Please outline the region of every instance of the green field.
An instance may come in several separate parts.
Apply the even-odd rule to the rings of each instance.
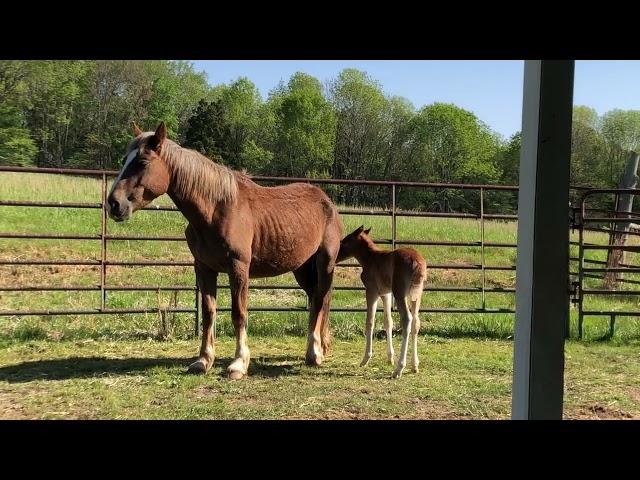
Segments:
[[[321,370],[303,366],[304,340],[307,320],[305,312],[278,313],[250,312],[248,332],[253,361],[249,378],[239,383],[223,381],[222,371],[234,349],[229,314],[220,312],[217,325],[218,358],[213,372],[202,379],[183,375],[185,367],[197,352],[198,340],[193,338],[194,314],[172,314],[164,325],[157,313],[126,315],[24,316],[0,317],[0,416],[6,418],[410,418],[505,418],[509,416],[513,322],[513,314],[474,314],[422,313],[421,373],[405,375],[399,383],[389,380],[390,368],[383,363],[384,339],[375,340],[373,368],[358,368],[364,346],[363,335],[364,313],[331,313],[331,324],[335,341],[333,352]],[[637,388],[640,324],[636,318],[619,318],[613,338],[608,338],[609,318],[589,317],[585,323],[585,340],[567,342],[567,416],[571,418],[626,418],[640,415],[640,393]],[[42,174],[0,173],[0,200],[100,202],[100,182],[95,179]],[[100,233],[100,210],[1,206],[0,231],[18,233]],[[100,259],[100,240],[0,239],[0,259]],[[31,285],[78,286],[99,285],[100,273],[98,266],[0,266],[0,286]],[[478,220],[402,217],[397,218],[397,239],[480,241],[480,224]],[[100,291],[55,292],[0,292],[0,310],[74,309],[99,307]],[[106,285],[195,285],[192,267],[109,267]],[[192,260],[185,242],[108,241],[108,260]],[[127,223],[108,222],[108,233],[135,235],[183,235],[185,221],[179,212],[140,211]],[[178,306],[193,307],[194,292],[134,292],[108,291],[107,308],[166,308],[175,301]],[[430,264],[481,263],[479,247],[418,247]],[[430,269],[427,282],[431,286],[482,286],[482,273],[478,270]],[[424,292],[422,307],[481,308],[481,293]],[[300,290],[266,290],[250,290],[249,306],[305,306],[305,298]],[[371,225],[374,238],[391,238],[391,218],[382,216],[344,215],[345,233],[361,224]],[[517,230],[515,222],[485,222],[485,241],[515,243]],[[584,307],[594,309],[636,310],[639,297],[628,295],[613,299],[589,298]],[[515,265],[515,248],[485,248],[485,265]],[[362,291],[334,291],[332,306],[365,307]],[[516,271],[486,271],[486,287],[514,287]],[[514,308],[513,293],[486,293],[485,304],[488,308]],[[359,269],[342,267],[336,270],[335,284],[360,286]],[[251,284],[295,284],[292,274],[273,279],[251,280]],[[218,302],[221,307],[229,306],[228,290],[220,289]],[[571,336],[576,337],[577,313],[571,309]],[[606,243],[604,235],[588,234],[587,242]],[[604,251],[589,251],[589,259],[605,260]],[[160,198],[155,204],[170,204],[169,198]],[[598,287],[598,281],[590,279],[587,286]]]

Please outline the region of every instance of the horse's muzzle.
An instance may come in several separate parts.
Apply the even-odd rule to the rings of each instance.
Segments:
[[[109,199],[108,204],[108,213],[110,218],[118,222],[124,221],[128,219],[130,215],[130,203],[122,204],[114,199]]]

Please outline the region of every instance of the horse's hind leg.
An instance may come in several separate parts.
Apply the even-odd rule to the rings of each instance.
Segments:
[[[386,332],[387,342],[387,354],[388,362],[393,365],[394,363],[394,351],[392,337],[393,322],[392,317],[392,293],[382,295],[382,297],[384,308],[384,327]]]
[[[412,371],[416,374],[419,370],[418,347],[418,338],[420,329],[420,325],[419,312],[421,300],[422,290],[422,286],[419,291],[416,295],[416,299],[411,301],[411,311],[412,319],[411,334],[413,351],[412,354]]]
[[[239,379],[247,374],[250,360],[250,352],[247,343],[246,325],[247,313],[247,300],[249,279],[248,275],[249,269],[248,265],[235,260],[229,277],[232,300],[232,321],[234,326],[236,337],[236,348],[234,360],[227,369],[228,374],[231,379]]]
[[[406,299],[402,290],[401,293],[394,291],[394,295],[400,315],[402,330],[401,350],[396,368],[393,374],[393,378],[398,378],[401,376],[406,364],[406,360],[408,347],[410,330],[412,326],[412,318],[407,306]]]
[[[317,282],[317,276],[315,273],[315,254],[293,273],[297,282],[307,295],[309,302],[309,307],[313,300],[313,296]]]
[[[335,265],[335,259],[337,255],[337,247],[335,253],[322,248],[315,254],[315,266],[317,279],[310,305],[310,309],[307,350],[306,355],[306,364],[320,366],[330,346],[329,315],[331,296],[331,290]]]
[[[189,366],[188,372],[193,373],[206,373],[214,363],[215,347],[214,329],[216,314],[217,281],[218,273],[196,261],[195,270],[197,282],[201,291],[202,299],[203,330],[202,335],[202,342],[199,356],[197,360]]]

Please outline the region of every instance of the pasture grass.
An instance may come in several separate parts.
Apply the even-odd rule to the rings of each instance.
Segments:
[[[392,367],[385,363],[385,343],[383,339],[374,340],[374,356],[367,368],[358,367],[365,346],[362,339],[335,341],[330,355],[319,369],[304,365],[305,339],[300,337],[250,337],[252,360],[248,377],[238,381],[228,380],[224,375],[235,348],[234,339],[227,337],[218,337],[216,362],[207,376],[186,375],[186,367],[193,359],[199,345],[197,339],[163,342],[143,340],[57,341],[51,340],[3,341],[0,350],[0,418],[61,419],[455,419],[509,419],[510,413],[512,369],[512,345],[510,341],[465,338],[453,339],[421,335],[419,346],[421,368],[418,374],[407,371],[398,381],[390,378]],[[606,343],[585,343],[570,341],[566,344],[565,419],[640,418],[640,389],[637,383],[640,367],[637,348]]]

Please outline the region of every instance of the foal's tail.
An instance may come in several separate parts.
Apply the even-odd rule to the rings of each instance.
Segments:
[[[422,259],[418,260],[414,259],[412,264],[413,272],[409,294],[410,300],[413,302],[418,302],[418,306],[423,291],[424,283],[426,276],[426,262]]]

